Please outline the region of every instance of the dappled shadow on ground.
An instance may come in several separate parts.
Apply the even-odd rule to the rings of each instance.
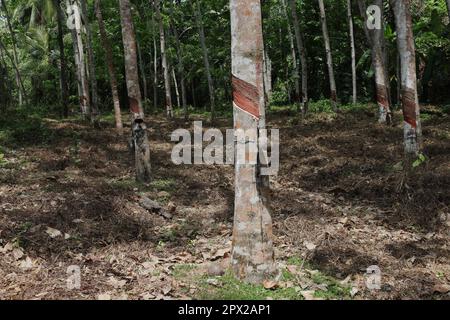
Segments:
[[[202,242],[207,247],[212,243],[229,243],[234,199],[234,172],[232,166],[190,165],[175,166],[171,161],[170,155],[173,144],[170,140],[170,133],[180,127],[192,130],[192,123],[180,120],[169,122],[161,116],[151,116],[148,123],[154,181],[147,185],[134,182],[133,158],[127,147],[128,134],[119,137],[110,123],[104,123],[102,130],[91,129],[80,121],[47,122],[52,144],[28,146],[22,150],[5,152],[10,163],[0,169],[0,248],[8,243],[16,243],[33,259],[52,272],[52,280],[43,280],[27,291],[13,289],[0,292],[0,297],[31,297],[52,287],[59,289],[41,296],[49,298],[65,297],[90,298],[107,289],[114,290],[104,282],[113,275],[127,280],[128,294],[137,299],[147,288],[140,283],[151,280],[137,276],[127,278],[127,268],[146,261],[151,252],[164,260],[181,254],[190,253],[195,264],[205,258],[204,253],[194,248]],[[280,128],[281,169],[278,176],[271,178],[271,195],[276,246],[281,249],[278,258],[299,257],[312,267],[338,278],[352,277],[355,283],[364,283],[365,269],[371,265],[379,265],[385,277],[385,286],[378,294],[360,288],[362,297],[377,298],[433,297],[432,287],[440,280],[432,275],[449,271],[448,237],[440,219],[448,212],[450,175],[448,162],[450,150],[448,119],[433,119],[424,124],[426,163],[417,168],[407,177],[397,170],[402,157],[402,126],[386,127],[376,124],[369,112],[349,112],[337,115],[312,115],[304,121],[282,113],[270,115],[269,127]],[[86,284],[81,293],[67,292],[60,287],[66,276],[65,266],[78,263],[91,272],[86,275]],[[141,208],[138,201],[143,194],[174,213],[174,218],[169,220]],[[30,282],[37,279],[17,271],[13,262],[0,262],[0,275],[18,273]],[[230,119],[221,119],[215,125],[223,130],[231,126]],[[123,256],[124,271],[113,267],[118,256]],[[48,232],[49,227],[60,231],[63,235],[52,238]],[[160,277],[158,281],[166,283],[171,279]]]

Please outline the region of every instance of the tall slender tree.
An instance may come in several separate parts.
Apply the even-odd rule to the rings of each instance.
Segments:
[[[161,6],[160,0],[153,0],[154,7],[155,9],[156,19],[158,23],[159,27],[160,41],[161,52],[162,64],[164,80],[165,91],[166,103],[166,115],[169,119],[173,117],[173,112],[172,99],[170,79],[170,73],[166,48],[166,41],[164,23],[161,13]]]
[[[352,2],[351,0],[347,0],[347,14],[349,26],[349,32],[351,51],[351,56],[352,78],[352,100],[353,104],[356,104],[357,100],[357,89],[356,68],[356,55],[355,50],[354,29],[353,25],[352,8]]]
[[[215,117],[215,96],[213,79],[211,73],[209,58],[208,49],[206,45],[205,35],[200,4],[199,0],[194,0],[193,4],[195,16],[199,34],[200,41],[201,45],[206,76],[207,76],[209,95],[210,101],[211,107],[210,105],[211,115],[211,121],[214,121]]]
[[[302,32],[301,32],[299,19],[297,13],[297,8],[295,0],[289,0],[293,22],[298,52],[299,52],[301,68],[301,74],[302,96],[302,102],[303,104],[302,111],[304,114],[307,112],[308,106],[308,66],[306,50],[304,44]]]
[[[364,20],[364,29],[366,37],[371,49],[372,64],[373,66],[375,76],[376,98],[379,110],[379,122],[390,124],[392,121],[392,115],[390,103],[390,95],[388,81],[387,69],[384,58],[384,32],[383,11],[382,0],[374,0],[373,4],[380,8],[380,28],[373,28],[369,29],[366,22],[368,21],[367,10],[366,4],[364,0],[358,0],[359,9]]]
[[[12,53],[14,61],[15,69],[15,78],[17,86],[18,91],[18,95],[19,105],[22,105],[23,103],[25,92],[20,71],[17,49],[17,43],[15,33],[11,23],[11,18],[5,0],[0,0],[2,8],[4,12],[10,36],[12,43]]]
[[[88,119],[90,115],[90,108],[89,85],[87,77],[85,59],[84,47],[82,37],[82,21],[81,16],[80,9],[76,1],[72,0],[67,0],[67,7],[69,19],[71,27],[72,36],[74,51],[74,55],[75,63],[77,67],[77,73],[79,93],[79,100],[82,116],[86,119]]]
[[[326,54],[327,67],[328,71],[330,90],[330,98],[334,111],[337,111],[337,94],[335,78],[333,63],[331,48],[329,34],[327,25],[326,14],[325,8],[323,0],[318,0],[320,12],[320,16]]]
[[[158,57],[157,40],[155,28],[154,14],[152,14],[151,17],[152,34],[153,50],[153,107],[154,111],[156,111],[158,107]]]
[[[113,55],[111,45],[106,32],[101,7],[101,0],[95,0],[95,11],[99,27],[100,40],[105,51],[106,64],[108,71],[110,83],[115,115],[115,124],[117,129],[121,132],[123,127],[122,121],[120,101],[119,97],[117,81],[116,73],[114,65]]]
[[[136,178],[139,181],[147,182],[151,181],[150,151],[147,132],[147,128],[144,119],[144,112],[142,104],[141,94],[139,82],[137,58],[137,51],[134,27],[130,7],[130,0],[119,0],[122,31],[122,36],[124,48],[125,66],[126,81],[132,122],[131,124],[133,145],[135,154]]]
[[[294,82],[295,98],[294,100],[300,108],[301,101],[300,84],[299,78],[300,74],[300,73],[297,60],[297,56],[294,41],[294,37],[291,28],[291,24],[287,6],[286,1],[287,0],[282,0],[281,5],[282,3],[284,13],[287,21],[287,25],[288,35],[290,46],[291,56],[293,64],[293,74]]]
[[[67,63],[65,54],[64,39],[64,14],[61,7],[61,0],[53,0],[53,4],[56,10],[58,37],[57,37],[59,49],[59,56],[60,64],[59,68],[60,74],[60,81],[61,99],[62,111],[63,117],[67,117],[69,113],[68,96],[67,70]]]
[[[175,40],[177,55],[178,62],[177,67],[180,79],[181,93],[183,111],[185,120],[189,119],[188,118],[187,99],[186,92],[186,83],[184,65],[183,60],[184,56],[183,47],[180,40],[179,35],[175,21],[175,17],[173,5],[172,1],[170,1],[170,14],[172,18],[173,32]]]
[[[259,129],[263,129],[265,125],[265,106],[263,70],[263,60],[264,48],[262,30],[261,7],[260,0],[230,0],[232,47],[232,68],[234,128],[244,130],[248,133],[249,138],[237,139],[237,150],[245,150],[245,157],[235,157],[235,206],[233,235],[232,268],[237,277],[249,282],[258,283],[271,276],[275,270],[273,245],[272,222],[266,196],[268,186],[263,176],[260,175],[260,158],[249,151],[253,148],[257,148]],[[248,160],[253,158],[255,164]]]
[[[90,118],[94,126],[98,126],[98,116],[99,112],[98,105],[98,89],[96,71],[95,57],[93,47],[93,40],[92,29],[91,24],[89,20],[88,11],[86,0],[80,0],[82,14],[86,32],[86,46],[88,61],[89,80],[91,97],[90,104]]]
[[[410,7],[410,0],[391,0],[391,4],[394,12],[397,36],[397,45],[401,62],[401,72],[402,104],[404,123],[404,141],[405,153],[410,159],[419,154],[421,147],[421,130],[420,113],[417,89],[416,67],[415,48],[413,33],[412,22]]]

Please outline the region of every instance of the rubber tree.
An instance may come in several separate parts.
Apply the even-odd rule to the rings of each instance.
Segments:
[[[170,1],[170,13],[172,21],[173,28],[172,28],[175,41],[177,56],[178,62],[177,67],[180,79],[181,94],[183,111],[185,120],[189,119],[188,118],[187,98],[186,93],[186,78],[184,65],[183,58],[184,56],[183,47],[181,43],[179,35],[175,21],[175,17],[173,5],[173,1]]]
[[[165,90],[166,104],[166,115],[169,119],[173,117],[173,109],[171,89],[170,78],[170,72],[169,68],[166,47],[166,39],[165,35],[164,24],[161,13],[160,0],[154,0],[153,2],[155,10],[156,18],[159,26],[160,42],[161,53],[163,73]]]
[[[308,109],[308,66],[306,50],[304,45],[303,36],[302,32],[301,32],[299,19],[297,13],[297,8],[295,0],[289,0],[293,22],[296,41],[297,45],[297,49],[299,53],[301,68],[301,75],[302,97],[302,102],[303,104],[302,111],[305,115]]]
[[[211,73],[209,58],[208,49],[206,45],[205,35],[200,4],[199,0],[194,0],[192,4],[194,8],[195,18],[198,30],[202,51],[204,66],[208,84],[208,88],[210,101],[211,107],[210,105],[211,115],[211,121],[214,121],[215,117],[215,96],[213,79]]]
[[[287,6],[286,1],[287,0],[282,0],[281,5],[282,5],[285,16],[286,17],[287,25],[288,36],[290,44],[291,56],[293,63],[293,75],[294,81],[295,98],[294,100],[300,108],[301,101],[300,84],[299,78],[300,74],[300,73],[297,60],[297,55],[294,42],[294,37],[291,28],[291,24]]]
[[[78,83],[79,97],[79,101],[82,115],[84,119],[88,119],[90,115],[90,108],[89,85],[87,77],[85,59],[84,47],[82,37],[82,22],[80,8],[75,0],[67,0],[67,8],[72,36],[74,51],[74,57],[76,68]]]
[[[68,93],[67,70],[67,63],[65,54],[64,41],[64,14],[61,7],[61,0],[53,0],[53,4],[55,8],[56,12],[57,22],[57,29],[58,33],[57,38],[59,49],[59,55],[60,65],[59,69],[60,73],[60,79],[61,101],[62,111],[63,117],[68,117],[69,111]]]
[[[131,114],[132,142],[135,154],[136,177],[137,181],[147,182],[151,181],[150,152],[149,143],[147,133],[147,128],[144,119],[144,112],[142,104],[141,94],[139,82],[136,41],[134,27],[130,7],[130,0],[119,0],[122,31],[122,36],[124,49],[126,82],[128,94],[128,98]]]
[[[364,0],[358,0],[358,5],[364,21],[364,29],[366,37],[371,49],[372,64],[374,69],[376,93],[376,99],[379,110],[379,122],[390,124],[392,121],[392,113],[390,103],[390,94],[386,64],[384,60],[384,33],[383,10],[383,0],[374,0],[373,3],[375,8],[379,8],[379,26],[374,26],[369,29],[367,25],[369,17],[368,18],[366,4]]]
[[[421,149],[421,133],[420,112],[418,99],[416,69],[415,46],[414,42],[412,21],[410,9],[410,0],[391,0],[391,4],[394,12],[397,37],[397,45],[401,63],[401,86],[402,94],[401,98],[404,122],[404,143],[405,153],[408,158],[413,158],[419,154]]]
[[[352,100],[353,104],[356,104],[357,100],[357,89],[356,68],[356,56],[355,49],[354,30],[352,12],[352,2],[351,0],[347,0],[347,15],[349,26],[350,48],[351,46],[351,56],[352,78]]]
[[[323,0],[318,0],[320,12],[320,17],[322,28],[323,38],[325,47],[326,55],[326,60],[328,72],[330,89],[330,98],[332,105],[334,111],[337,111],[337,94],[335,78],[333,63],[331,48],[329,34],[327,24],[325,8]]]
[[[263,76],[263,60],[264,48],[262,30],[261,7],[260,0],[230,0],[231,23],[232,73],[234,125],[235,130],[243,130],[249,133],[248,139],[237,139],[236,146],[237,150],[245,150],[245,157],[235,157],[235,200],[232,255],[232,269],[238,278],[251,283],[260,283],[271,276],[275,270],[273,245],[272,222],[267,199],[267,190],[268,186],[266,178],[260,175],[260,159],[249,151],[257,145],[259,129],[265,128],[265,104]],[[254,158],[255,162],[245,161]]]
[[[86,46],[88,62],[88,69],[91,98],[90,103],[91,108],[90,109],[90,119],[94,126],[98,126],[98,117],[99,113],[98,104],[98,89],[96,71],[95,57],[93,47],[93,41],[92,28],[89,20],[88,11],[86,0],[80,0],[81,7],[81,11],[85,25],[86,35]]]
[[[101,0],[95,0],[95,11],[99,27],[100,39],[102,45],[105,51],[106,64],[107,66],[111,90],[114,109],[116,130],[117,128],[120,133],[123,127],[120,102],[118,90],[116,71],[115,70],[113,56],[111,45],[107,35],[104,23],[102,11],[101,6]]]

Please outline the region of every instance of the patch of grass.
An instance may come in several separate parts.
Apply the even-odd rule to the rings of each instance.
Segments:
[[[172,274],[175,278],[179,280],[183,280],[190,275],[191,272],[196,269],[196,265],[192,264],[178,264],[174,266]]]
[[[362,111],[370,109],[371,110],[375,110],[376,106],[372,104],[362,103],[358,103],[358,102],[354,104],[352,103],[344,105],[342,105],[339,107],[341,110],[350,111]]]
[[[37,113],[33,113],[33,110],[28,110],[25,108],[19,108],[11,112],[0,115],[0,144],[7,146],[13,146],[20,145],[20,146],[36,144],[50,143],[54,137],[53,131],[48,126],[46,122],[42,120],[42,115]]]
[[[308,106],[308,112],[315,113],[334,113],[331,103],[332,102],[328,99],[320,99],[322,100],[314,101],[310,101],[309,105]]]
[[[138,189],[140,191],[148,191],[148,186],[135,180],[134,177],[130,177],[132,178],[120,179],[112,179],[107,182],[113,188],[125,191],[134,191],[134,189]]]
[[[172,192],[176,185],[176,181],[173,179],[169,178],[167,179],[161,179],[153,180],[150,184],[149,186],[158,190],[159,191],[161,191]]]
[[[202,227],[200,223],[193,219],[186,219],[181,222],[181,224],[176,224],[167,228],[163,229],[160,236],[160,240],[164,242],[177,242],[181,241],[185,243],[187,241],[194,239],[199,234]]]
[[[317,290],[314,295],[315,297],[325,299],[350,299],[351,297],[350,292],[351,288],[347,286],[342,285],[335,279],[331,277],[325,275],[319,272],[312,274],[312,280],[317,284],[326,285],[327,290]]]
[[[299,290],[294,287],[288,288],[265,289],[262,285],[256,285],[242,282],[235,278],[231,271],[227,271],[224,276],[216,277],[217,283],[216,285],[211,284],[206,281],[210,278],[204,277],[201,280],[201,287],[202,289],[199,295],[199,299],[212,300],[265,300],[269,298],[280,300],[301,300],[303,298]]]

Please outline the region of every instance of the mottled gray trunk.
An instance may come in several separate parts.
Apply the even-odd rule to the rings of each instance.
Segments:
[[[252,146],[257,147],[258,129],[265,128],[265,101],[264,94],[263,61],[264,48],[262,32],[261,9],[259,0],[230,0],[232,48],[232,74],[233,90],[234,124],[235,129],[249,130],[249,139],[237,139],[236,148],[246,148],[245,157],[248,161],[252,156],[249,150]],[[260,165],[258,158],[255,165],[236,156],[235,165],[235,205],[233,235],[232,268],[237,278],[253,283],[260,283],[274,274],[275,269],[273,245],[272,222],[266,196],[268,186],[259,171]]]
[[[306,114],[308,107],[308,68],[306,51],[303,40],[303,36],[300,29],[300,25],[297,13],[297,9],[296,5],[295,0],[289,0],[290,5],[291,9],[291,13],[293,18],[294,29],[296,40],[298,52],[299,52],[301,68],[301,75],[302,97],[302,101],[303,105],[302,110],[303,114]]]
[[[383,10],[381,10],[381,29],[376,29],[368,30],[366,22],[368,18],[366,11],[367,9],[364,0],[358,0],[359,9],[364,20],[364,30],[371,49],[372,64],[374,69],[376,90],[376,98],[379,111],[379,122],[390,124],[392,121],[392,115],[390,101],[389,86],[387,82],[388,76],[387,74],[384,56],[384,33]],[[374,0],[374,4],[383,9],[382,0]]]
[[[180,96],[178,87],[178,83],[176,75],[175,70],[176,69],[172,68],[172,76],[174,84],[175,91],[177,103],[177,106],[179,109],[180,105]]]
[[[272,62],[268,55],[266,50],[264,50],[264,88],[266,100],[267,104],[271,100],[272,94]]]
[[[74,55],[75,61],[77,68],[77,75],[79,82],[79,100],[81,112],[84,119],[89,119],[90,113],[89,85],[86,72],[86,65],[85,61],[84,48],[82,38],[82,23],[80,9],[74,0],[67,0],[68,14],[73,19],[73,23],[74,27],[71,31],[72,33],[72,38],[74,42]],[[72,7],[73,4],[76,7]]]
[[[90,88],[91,92],[90,108],[91,114],[90,112],[91,121],[94,126],[98,126],[98,117],[99,113],[98,104],[98,97],[97,82],[95,62],[95,58],[93,50],[93,42],[92,29],[89,20],[87,7],[86,0],[80,0],[83,19],[85,24],[86,34],[86,46],[88,59],[89,77]]]
[[[141,94],[139,82],[137,58],[137,49],[133,22],[130,7],[130,0],[119,0],[123,43],[124,47],[125,65],[126,81],[132,121],[131,125],[132,129],[132,138],[135,155],[136,177],[138,181],[148,182],[151,180],[150,151],[146,125],[144,121],[144,113],[142,105]]]
[[[330,92],[330,98],[332,105],[334,111],[337,111],[337,95],[335,78],[334,71],[332,56],[331,48],[328,30],[326,18],[326,14],[323,0],[318,0],[320,12],[320,16],[324,41],[325,48],[326,52],[326,58],[329,78]]]
[[[196,20],[197,25],[199,34],[200,41],[202,49],[203,58],[206,76],[207,76],[209,95],[211,106],[210,108],[211,112],[211,121],[214,121],[215,117],[215,98],[214,85],[211,73],[209,59],[208,50],[206,44],[204,29],[202,20],[202,16],[201,11],[199,5],[199,0],[195,0],[193,3]]]
[[[299,79],[300,73],[297,60],[297,56],[294,41],[294,37],[292,33],[290,20],[287,7],[286,0],[282,0],[282,4],[284,13],[287,21],[287,24],[288,36],[290,44],[291,56],[293,63],[293,74],[295,94],[295,98],[294,100],[298,107],[299,109],[301,105],[300,83]]]
[[[161,52],[162,64],[164,80],[165,89],[166,105],[166,115],[169,119],[173,117],[173,111],[171,91],[170,78],[170,71],[168,66],[168,62],[166,50],[166,46],[164,25],[161,14],[160,4],[160,0],[154,0],[154,4],[156,16],[159,25],[160,41]]]
[[[121,113],[121,109],[117,81],[116,73],[114,65],[113,55],[110,42],[107,35],[104,24],[103,17],[101,9],[100,0],[95,0],[95,9],[98,22],[99,25],[100,39],[106,55],[106,62],[109,76],[113,102],[114,107],[115,119],[116,128],[121,132],[123,127]]]
[[[409,157],[419,154],[421,147],[421,132],[420,113],[417,90],[415,47],[413,35],[412,22],[409,0],[391,0],[391,4],[394,12],[395,18],[397,37],[397,44],[401,62],[402,105],[404,122],[404,140],[405,154]]]
[[[356,69],[356,55],[355,50],[354,31],[352,13],[352,4],[351,0],[347,0],[347,11],[349,26],[350,45],[351,47],[351,55],[352,77],[352,100],[353,104],[356,104],[357,100],[357,90]]]

